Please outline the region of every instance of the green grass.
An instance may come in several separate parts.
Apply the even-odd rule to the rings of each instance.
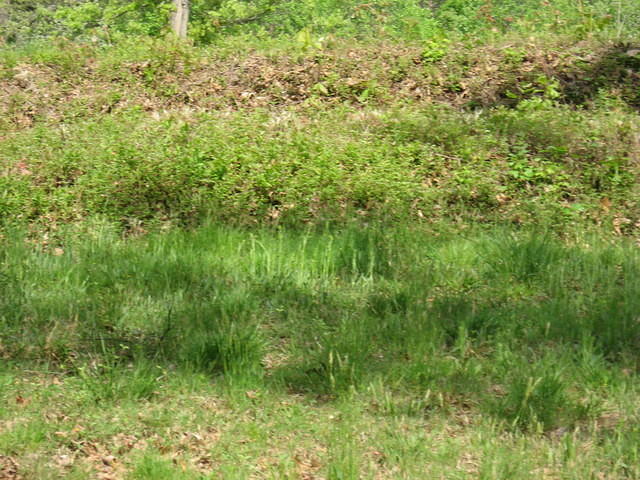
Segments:
[[[92,41],[65,40],[0,45],[0,384],[0,478],[223,479],[640,479],[638,351],[640,339],[640,142],[636,0],[632,2],[531,2],[447,0],[425,9],[418,1],[370,6],[332,0],[284,2],[254,22],[232,24],[249,11],[222,8],[213,24],[201,2],[193,2],[192,43],[161,38],[166,14],[144,2],[124,15],[98,17],[107,10],[67,10],[55,21],[44,9],[11,11],[7,42],[64,31]]]
[[[583,236],[570,241],[545,232],[494,228],[448,233],[406,228],[352,227],[315,232],[284,229],[243,230],[213,225],[190,232],[175,232],[124,241],[108,230],[62,236],[56,250],[29,245],[22,234],[9,234],[3,239],[0,353],[3,358],[0,448],[21,464],[26,474],[48,479],[64,471],[83,479],[102,468],[127,478],[198,478],[198,468],[211,478],[299,478],[304,467],[328,478],[422,478],[423,469],[443,478],[537,478],[543,468],[554,478],[637,478],[637,409],[635,405],[640,296],[640,253],[632,243]],[[145,442],[135,449],[118,443]]]

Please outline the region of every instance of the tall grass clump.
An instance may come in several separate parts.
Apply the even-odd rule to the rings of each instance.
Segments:
[[[190,319],[190,323],[179,342],[179,358],[187,367],[211,374],[222,373],[230,377],[237,376],[251,376],[260,374],[262,369],[261,363],[264,353],[264,343],[257,326],[238,315],[228,312],[220,313],[216,307],[202,310]]]

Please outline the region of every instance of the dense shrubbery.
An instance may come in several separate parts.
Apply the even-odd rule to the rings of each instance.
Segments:
[[[308,45],[299,39],[271,42],[260,51],[238,53],[238,47],[257,44],[228,39],[221,46],[199,47],[170,40],[137,37],[107,46],[65,42],[2,50],[0,85],[5,93],[0,100],[1,166],[0,222],[55,226],[101,216],[126,228],[194,224],[206,215],[241,223],[347,222],[351,217],[432,222],[441,220],[528,223],[539,222],[561,228],[603,225],[617,233],[637,234],[640,224],[638,205],[638,83],[640,64],[632,44],[562,36],[534,39],[514,36],[474,48],[468,43],[435,38],[422,44],[362,41],[346,48],[334,44]]]

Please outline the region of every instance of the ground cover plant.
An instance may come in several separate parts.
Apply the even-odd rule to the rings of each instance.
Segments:
[[[180,41],[166,34],[171,2],[0,0],[0,478],[202,479],[206,478],[395,479],[623,479],[640,478],[638,387],[640,284],[640,54],[637,1],[510,1],[354,2],[346,0],[280,1],[193,0],[189,39]]]
[[[259,111],[224,114],[169,114],[155,119],[137,111],[63,125],[45,124],[7,134],[0,148],[4,161],[0,207],[4,223],[41,225],[52,231],[68,222],[81,223],[97,217],[118,223],[125,229],[194,224],[206,217],[247,224],[347,223],[352,216],[390,222],[413,219],[427,224],[458,217],[461,221],[537,223],[560,229],[588,228],[603,224],[608,230],[637,236],[640,219],[638,207],[638,123],[635,114],[622,108],[580,112],[557,105],[516,112],[502,108],[479,114],[459,112],[446,106],[425,108],[357,109],[344,107],[328,111]]]
[[[633,45],[597,38],[576,41],[573,37],[549,36],[532,40],[517,36],[471,48],[470,42],[409,44],[378,41],[308,51],[280,40],[271,50],[238,52],[238,45],[197,48],[170,40],[146,39],[106,47],[64,42],[20,51],[6,49],[2,69],[0,172],[2,222],[53,226],[102,216],[127,228],[197,224],[204,216],[244,223],[319,223],[348,221],[354,215],[398,220],[439,221],[443,219],[489,222],[506,219],[519,224],[541,223],[562,228],[601,226],[621,234],[638,235],[638,59]]]

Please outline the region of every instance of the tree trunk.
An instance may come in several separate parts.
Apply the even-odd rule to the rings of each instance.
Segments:
[[[187,31],[189,16],[189,0],[172,0],[175,6],[175,10],[172,15],[171,22],[171,26],[174,33],[180,38],[187,38]]]

